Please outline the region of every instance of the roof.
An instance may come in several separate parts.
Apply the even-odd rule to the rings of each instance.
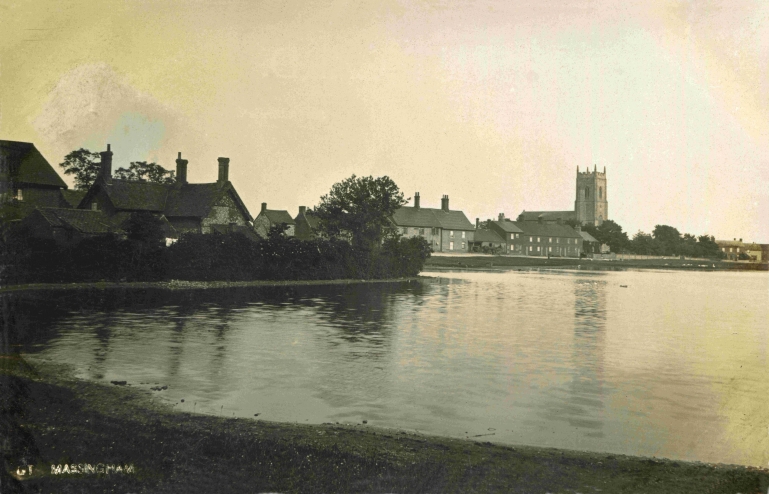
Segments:
[[[256,218],[263,216],[269,220],[271,224],[280,224],[284,223],[288,225],[294,225],[295,221],[286,210],[263,210]]]
[[[524,211],[518,216],[517,221],[538,221],[540,215],[544,221],[556,221],[560,218],[562,220],[576,219],[576,215],[575,211]]]
[[[318,217],[314,215],[311,211],[306,211],[304,214],[304,218],[312,229],[316,229],[319,227],[320,221]],[[301,212],[294,218],[295,224],[299,221],[303,214]]]
[[[518,221],[514,223],[527,235],[531,235],[555,237],[562,237],[582,239],[584,238],[573,228],[567,225],[550,222],[528,221]]]
[[[523,233],[523,230],[518,227],[514,222],[508,219],[493,221],[492,223],[507,233]]]
[[[62,190],[61,192],[64,199],[72,208],[76,208],[85,196],[87,191],[81,190]]]
[[[505,241],[502,237],[492,230],[483,228],[475,229],[473,240],[475,242],[485,242],[500,243],[504,243]]]
[[[441,228],[451,230],[475,230],[474,225],[470,222],[462,211],[453,210],[445,211],[441,209],[427,208],[401,207],[395,211],[392,217],[393,221],[397,226],[404,227]]]
[[[56,187],[66,189],[67,186],[58,174],[32,143],[0,140],[0,158],[9,164],[10,179],[16,183]]]
[[[70,228],[85,234],[101,234],[113,232],[117,230],[115,226],[103,212],[99,211],[72,209],[56,208],[40,208],[36,210],[52,227]]]
[[[196,217],[201,218],[209,215],[212,208],[223,195],[229,193],[231,197],[248,221],[253,220],[246,207],[230,182],[222,184],[217,182],[212,183],[196,184],[185,183],[161,184],[126,180],[113,178],[108,184],[100,180],[88,191],[87,197],[93,195],[98,188],[104,190],[115,208],[119,210],[130,211],[146,211],[162,213],[167,217]]]
[[[584,241],[591,242],[598,242],[598,240],[588,233],[584,231],[578,231],[578,232],[582,237]]]

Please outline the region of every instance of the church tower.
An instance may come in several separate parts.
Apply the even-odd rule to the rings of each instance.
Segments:
[[[608,219],[607,183],[605,166],[603,172],[598,172],[595,166],[592,172],[588,169],[584,172],[580,172],[577,166],[576,190],[575,211],[577,220],[584,224],[590,224],[596,226],[601,225],[603,221]]]

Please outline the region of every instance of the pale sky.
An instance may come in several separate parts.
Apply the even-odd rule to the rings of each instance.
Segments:
[[[96,152],[112,144],[114,168],[147,159],[174,170],[177,151],[189,160],[190,182],[216,181],[218,156],[230,157],[230,179],[254,216],[262,202],[295,215],[299,205],[314,206],[333,183],[352,175],[390,175],[409,198],[419,190],[423,206],[439,207],[442,194],[449,194],[451,209],[462,209],[471,221],[539,209],[573,209],[576,167],[607,167],[609,215],[630,233],[652,230],[655,224],[669,224],[684,232],[769,243],[769,1],[752,1],[425,1],[275,2],[239,0],[57,2],[0,0],[0,138],[34,142],[54,166],[70,151],[84,146]]]

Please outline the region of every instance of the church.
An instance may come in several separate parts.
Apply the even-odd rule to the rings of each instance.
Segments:
[[[574,210],[570,211],[524,211],[517,217],[517,221],[564,222],[571,220],[577,221],[583,225],[600,226],[608,217],[607,183],[606,174],[606,168],[600,173],[595,166],[592,172],[588,168],[582,173],[577,166],[576,187],[576,196]]]

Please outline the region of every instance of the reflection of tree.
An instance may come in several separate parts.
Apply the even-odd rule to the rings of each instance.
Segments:
[[[607,283],[603,280],[587,279],[578,279],[575,285],[575,309],[573,354],[574,375],[569,387],[569,403],[567,411],[567,419],[571,426],[591,430],[585,434],[590,437],[602,437],[603,385],[606,312],[605,288]]]

